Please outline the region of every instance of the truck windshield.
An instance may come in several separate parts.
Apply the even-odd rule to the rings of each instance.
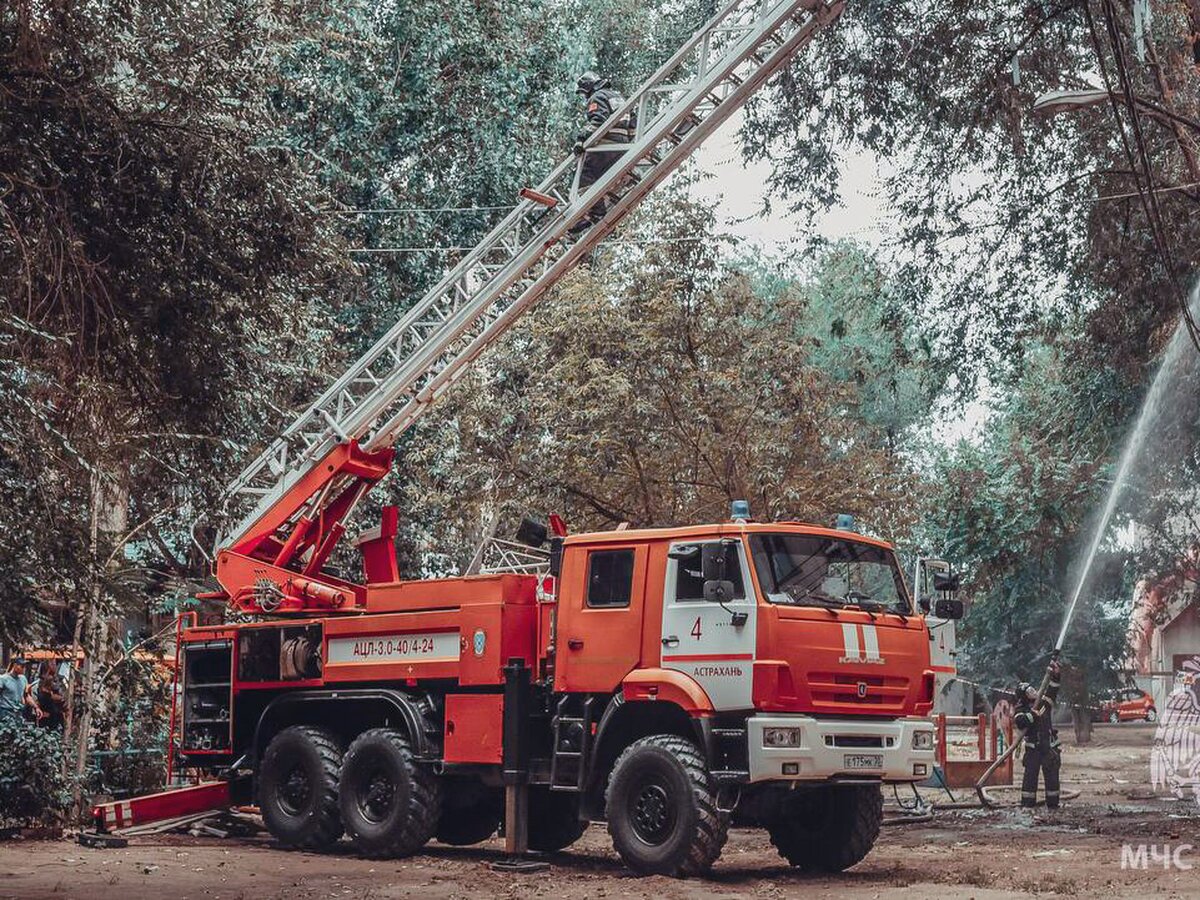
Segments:
[[[788,534],[755,534],[750,539],[752,555],[759,581],[769,603],[830,607],[856,605],[868,610],[877,609],[909,615],[911,609],[902,578],[890,551],[870,544],[823,536]]]

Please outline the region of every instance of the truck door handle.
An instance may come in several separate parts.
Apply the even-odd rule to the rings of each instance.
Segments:
[[[663,638],[661,642],[664,647],[674,647],[679,645],[679,638],[674,635],[670,635]]]
[[[584,640],[577,638],[570,638],[568,641],[568,648],[571,650],[578,650],[582,649],[584,645]]]

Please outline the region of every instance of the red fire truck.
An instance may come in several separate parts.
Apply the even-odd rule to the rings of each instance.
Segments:
[[[763,826],[792,865],[840,871],[868,853],[881,825],[881,783],[923,781],[933,770],[933,684],[928,627],[913,603],[890,545],[850,531],[792,522],[759,525],[739,503],[729,523],[568,536],[561,522],[526,524],[518,563],[462,578],[401,581],[393,548],[399,511],[385,507],[378,525],[356,537],[363,579],[342,579],[328,564],[363,497],[389,470],[395,440],[446,386],[756,89],[842,11],[843,0],[731,0],[612,115],[610,122],[635,123],[632,142],[609,142],[602,127],[583,150],[622,155],[592,187],[579,190],[577,160],[569,157],[362,357],[232,482],[213,564],[219,591],[241,621],[180,630],[179,766],[218,776],[204,785],[95,808],[102,830],[253,799],[272,835],[286,847],[324,848],[347,834],[360,854],[383,857],[412,853],[434,838],[454,845],[482,842],[503,826],[511,849],[559,850],[576,841],[589,821],[606,821],[618,854],[637,872],[685,875],[704,871],[718,857],[731,822]],[[961,605],[943,594],[935,612],[945,618],[961,614]],[[580,228],[605,199],[601,221]]]
[[[183,765],[253,771],[256,798],[269,831],[282,845],[321,849],[347,833],[360,852],[374,857],[409,854],[433,838],[461,845],[490,838],[505,817],[504,785],[525,787],[529,848],[558,851],[576,840],[590,820],[606,820],[618,853],[636,871],[689,875],[716,860],[731,822],[762,825],[788,861],[807,868],[840,870],[860,860],[876,840],[882,811],[881,783],[923,781],[933,770],[931,639],[887,544],[854,533],[798,523],[761,524],[740,520],[709,526],[551,536],[549,573],[484,575],[428,581],[371,581],[337,609],[239,625],[188,628],[181,647]],[[229,551],[220,557],[219,570],[256,570],[260,583],[283,574]]]

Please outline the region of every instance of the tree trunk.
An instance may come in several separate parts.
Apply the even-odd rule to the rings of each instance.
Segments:
[[[1088,708],[1089,697],[1087,672],[1081,666],[1065,665],[1062,671],[1062,688],[1065,701],[1070,707],[1076,742],[1081,745],[1090,743],[1092,728],[1091,716]]]
[[[1077,745],[1090,744],[1092,733],[1092,719],[1089,710],[1082,706],[1073,706],[1071,710],[1076,742]]]
[[[96,676],[101,666],[108,643],[108,619],[101,616],[105,577],[115,553],[106,557],[111,543],[126,532],[128,490],[120,478],[108,478],[100,466],[92,471],[90,497],[90,528],[91,584],[77,618],[73,651],[76,659],[82,649],[83,662],[78,675],[68,690],[68,709],[73,710],[77,692],[80,709],[73,736],[68,730],[68,745],[73,745],[75,774],[72,802],[75,818],[82,819],[83,785],[86,774],[92,726],[92,715],[98,701],[96,694]]]
[[[1200,0],[1188,0],[1190,32],[1186,42],[1191,46],[1193,54],[1193,63],[1198,74],[1200,74]]]

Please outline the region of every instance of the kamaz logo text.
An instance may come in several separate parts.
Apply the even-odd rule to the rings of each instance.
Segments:
[[[858,625],[844,622],[841,626],[843,635],[844,647],[844,655],[839,659],[839,663],[848,664],[883,664],[887,661],[880,655],[876,626],[870,624]]]

